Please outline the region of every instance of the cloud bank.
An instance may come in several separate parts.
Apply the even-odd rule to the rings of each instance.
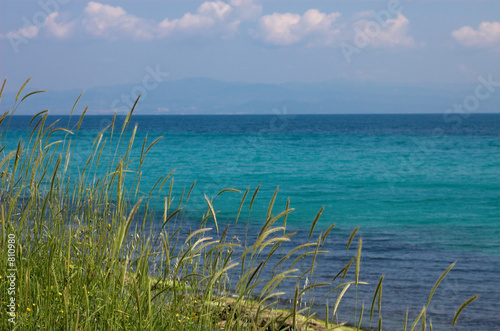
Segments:
[[[258,32],[254,33],[254,37],[262,39],[264,42],[276,45],[291,45],[302,41],[307,40],[311,43],[332,44],[336,36],[340,33],[339,29],[334,27],[333,24],[341,14],[337,12],[329,14],[323,13],[316,9],[310,9],[302,15],[287,13],[282,14],[278,13],[274,13],[271,15],[266,15],[261,18],[258,25]]]
[[[461,44],[467,47],[483,47],[500,46],[500,22],[485,22],[487,21],[481,23],[477,29],[467,26],[462,27],[452,32],[452,37]]]
[[[59,39],[66,39],[85,35],[95,38],[110,40],[128,39],[136,41],[173,40],[195,36],[229,38],[242,31],[263,44],[280,47],[284,47],[298,44],[309,47],[320,46],[338,46],[343,42],[366,36],[369,40],[370,47],[377,48],[414,47],[417,43],[409,34],[410,20],[399,12],[380,20],[376,13],[369,11],[360,12],[353,15],[350,20],[351,24],[338,22],[342,15],[338,12],[325,13],[313,8],[301,14],[287,12],[262,15],[262,6],[259,0],[231,0],[227,2],[217,0],[202,2],[194,12],[187,12],[177,18],[165,18],[158,22],[150,19],[142,18],[128,12],[120,6],[101,3],[96,1],[88,2],[80,17],[71,21],[66,13],[56,12],[48,13],[43,24],[29,26],[7,33],[9,37],[33,38],[43,36]],[[454,38],[466,45],[495,43],[500,32],[500,22],[483,22],[477,31],[467,26],[453,32]],[[244,21],[254,26],[244,30],[240,27]],[[372,30],[377,19],[377,31]]]

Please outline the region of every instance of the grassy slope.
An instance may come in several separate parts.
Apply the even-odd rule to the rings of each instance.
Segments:
[[[182,214],[188,204],[192,187],[174,206],[172,194],[173,181],[171,174],[161,177],[147,196],[138,197],[134,188],[139,186],[142,165],[150,148],[157,142],[144,141],[138,167],[132,167],[130,153],[135,137],[135,129],[125,134],[133,109],[122,125],[114,122],[95,138],[93,148],[84,168],[76,172],[72,166],[81,118],[77,126],[60,129],[45,125],[47,113],[43,112],[34,117],[31,136],[14,146],[6,146],[3,142],[10,118],[22,101],[20,92],[11,110],[0,118],[0,202],[0,249],[7,252],[10,237],[15,255],[3,254],[0,260],[0,299],[5,306],[14,296],[16,307],[15,324],[9,322],[10,316],[4,308],[0,314],[0,329],[35,330],[55,329],[80,330],[155,330],[170,329],[199,330],[223,328],[227,330],[282,329],[325,330],[326,322],[315,319],[310,308],[299,310],[296,304],[288,310],[278,310],[274,300],[280,296],[282,280],[291,278],[296,281],[295,302],[302,296],[310,296],[317,286],[330,287],[335,306],[334,310],[324,303],[330,321],[337,320],[336,310],[344,293],[366,283],[359,281],[361,238],[354,253],[349,250],[357,235],[357,228],[351,236],[345,253],[353,257],[332,279],[332,283],[303,285],[306,277],[314,279],[316,257],[325,253],[322,246],[333,225],[315,240],[313,236],[315,225],[321,214],[320,210],[312,225],[308,242],[298,243],[293,251],[283,251],[283,243],[293,240],[293,233],[286,232],[286,217],[293,209],[273,210],[275,195],[269,205],[266,220],[255,242],[238,243],[229,234],[229,229],[219,229],[213,200],[231,189],[222,190],[217,197],[206,197],[206,213],[200,216],[199,229],[189,229],[189,237],[181,236]],[[152,230],[154,215],[149,209],[150,198],[165,200],[161,229]],[[382,289],[382,278],[375,290],[370,312],[377,321],[382,319],[380,300]],[[242,196],[240,209],[250,200],[249,213],[259,188],[254,191],[239,192]],[[15,265],[15,295],[9,295],[8,270]],[[282,258],[271,267],[272,273],[262,272],[273,254]],[[354,329],[329,322],[328,329],[345,330]],[[414,325],[426,322],[425,307]],[[106,169],[106,176],[100,175],[102,169]]]

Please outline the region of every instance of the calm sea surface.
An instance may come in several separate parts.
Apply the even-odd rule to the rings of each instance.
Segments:
[[[243,213],[241,237],[248,221],[249,241],[263,224],[269,201],[278,186],[279,190],[274,209],[276,213],[284,209],[288,197],[294,211],[289,215],[287,228],[298,232],[291,245],[306,242],[312,221],[321,207],[325,209],[316,227],[315,238],[332,223],[336,223],[324,247],[332,252],[320,258],[315,282],[328,281],[341,269],[348,237],[353,228],[360,227],[358,234],[363,238],[363,258],[361,268],[361,279],[371,284],[358,293],[358,304],[366,303],[365,321],[368,321],[372,295],[380,275],[385,274],[382,315],[386,329],[400,330],[408,306],[412,322],[425,303],[435,281],[452,262],[458,261],[436,292],[427,314],[431,319],[435,330],[450,330],[454,313],[463,301],[475,294],[481,295],[461,315],[455,330],[499,330],[500,323],[500,114],[474,114],[464,118],[439,115],[370,115],[168,116],[133,116],[127,135],[136,123],[138,128],[133,156],[137,159],[145,136],[151,142],[160,135],[164,138],[151,149],[143,166],[140,190],[146,195],[159,177],[175,170],[174,191],[177,197],[196,180],[196,184],[186,210],[184,224],[194,227],[206,210],[203,194],[214,196],[222,189],[230,187],[243,191],[250,187],[250,195],[260,183],[260,190],[250,215]],[[86,156],[97,133],[111,122],[111,116],[88,116],[83,121],[77,140],[76,165],[84,166]],[[218,218],[221,226],[234,221],[242,195],[227,191],[215,200],[215,208],[222,211]],[[19,135],[26,135],[30,117],[17,116],[12,119],[7,137],[3,138],[8,150],[15,149]],[[352,296],[346,299],[340,315],[347,320],[353,320]],[[357,238],[347,257],[354,255],[357,244]],[[69,117],[62,117],[61,126],[66,127]],[[325,307],[323,302],[317,315],[322,316]],[[50,122],[60,117],[48,117]],[[331,306],[336,298],[329,298]],[[72,118],[70,126],[78,119]]]

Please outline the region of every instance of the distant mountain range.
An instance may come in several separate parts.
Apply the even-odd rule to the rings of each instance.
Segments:
[[[407,84],[403,85],[387,83],[355,82],[339,80],[316,83],[290,83],[274,84],[227,82],[204,78],[192,78],[176,81],[165,81],[153,87],[153,83],[144,84],[126,84],[95,88],[85,91],[75,110],[76,115],[81,113],[85,106],[89,106],[87,114],[112,114],[115,109],[120,113],[125,113],[130,109],[139,91],[144,92],[133,114],[162,114],[166,115],[193,114],[352,114],[379,113],[442,113],[453,108],[454,104],[462,104],[467,96],[474,96],[476,84],[427,85],[421,84]],[[25,101],[18,111],[19,115],[31,115],[48,108],[51,114],[69,114],[75,101],[82,91],[77,90],[50,91],[32,96]],[[480,100],[476,112],[499,112],[500,98],[499,88],[487,100]],[[16,93],[5,93],[2,99],[2,107],[3,111],[13,103]]]

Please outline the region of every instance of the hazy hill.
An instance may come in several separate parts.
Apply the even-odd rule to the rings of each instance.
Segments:
[[[402,85],[390,84],[358,83],[340,80],[316,83],[295,83],[270,84],[227,82],[204,78],[191,78],[177,81],[166,81],[149,90],[145,89],[135,113],[140,114],[273,114],[277,112],[290,114],[305,113],[315,114],[378,113],[443,113],[455,104],[462,104],[467,95],[474,95],[476,84],[433,85],[413,84]],[[116,109],[122,113],[129,110],[142,84],[125,84],[88,89],[84,94],[75,112],[80,113],[86,105],[90,105],[88,114],[111,114]],[[50,107],[50,114],[68,114],[81,91],[76,89],[65,91],[51,91],[31,97],[19,110],[19,114],[33,114]],[[480,102],[477,112],[499,112],[500,94],[498,90],[491,97]],[[2,99],[2,112],[11,106],[16,93],[6,93]]]

